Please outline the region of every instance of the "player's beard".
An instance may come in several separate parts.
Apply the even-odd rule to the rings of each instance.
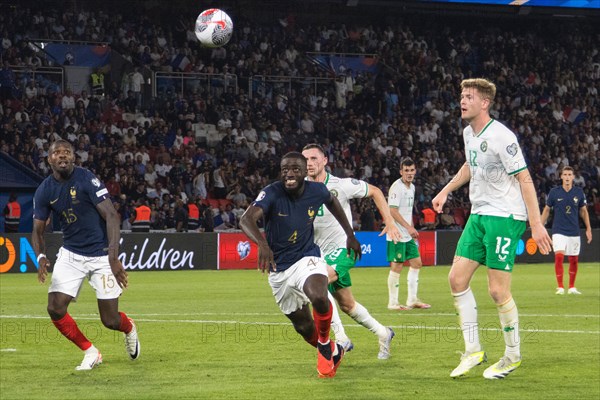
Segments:
[[[63,168],[59,167],[58,165],[54,168],[53,169],[54,172],[59,175],[62,180],[68,180],[71,175],[74,169],[74,165],[71,163],[67,162],[66,166]]]

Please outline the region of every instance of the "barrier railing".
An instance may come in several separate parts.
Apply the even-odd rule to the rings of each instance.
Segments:
[[[14,71],[16,79],[16,89],[22,92],[30,81],[33,80],[38,83],[38,90],[45,92],[64,92],[65,82],[64,69],[61,67],[37,67],[35,68],[27,66],[9,66]]]
[[[237,75],[231,74],[192,73],[180,72],[155,72],[153,78],[153,97],[161,96],[172,97],[177,94],[181,94],[182,96],[186,96],[195,92],[202,94],[208,93],[214,96],[219,95],[226,91],[230,87],[234,87],[234,93],[238,94],[238,79]]]

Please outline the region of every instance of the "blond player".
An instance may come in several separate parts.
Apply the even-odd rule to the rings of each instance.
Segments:
[[[466,349],[460,363],[449,375],[454,378],[465,375],[474,367],[487,360],[479,339],[477,307],[470,285],[471,278],[480,265],[487,265],[488,291],[497,307],[505,343],[505,351],[500,360],[485,370],[483,376],[487,379],[502,379],[521,365],[518,310],[511,293],[511,274],[514,264],[517,244],[526,227],[527,218],[532,229],[532,237],[537,244],[542,254],[548,254],[551,248],[551,240],[542,223],[535,189],[522,152],[515,134],[502,124],[490,117],[489,112],[496,93],[496,85],[484,79],[467,79],[462,81],[460,104],[462,118],[470,124],[462,131],[465,147],[466,162],[451,180],[432,201],[434,209],[440,214],[449,194],[469,181],[469,194],[472,207],[470,216],[457,245],[455,256],[449,275],[449,282],[459,317]]]

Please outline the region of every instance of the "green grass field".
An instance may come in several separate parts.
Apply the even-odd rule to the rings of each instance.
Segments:
[[[355,269],[353,275],[355,297],[382,323],[393,327],[397,335],[392,345],[393,356],[387,361],[377,360],[378,343],[375,336],[346,316],[342,317],[356,348],[346,356],[334,380],[317,379],[316,351],[301,340],[275,305],[265,276],[255,271],[130,272],[130,287],[122,297],[120,308],[137,321],[143,351],[139,360],[131,362],[125,353],[122,334],[101,327],[91,287],[85,284],[79,301],[70,307],[70,312],[87,335],[103,353],[105,363],[93,371],[77,372],[73,368],[81,362],[82,353],[56,331],[45,312],[47,286],[38,284],[34,274],[0,274],[0,399],[140,399],[384,399],[399,398],[422,399],[483,399],[487,398],[528,399],[600,399],[600,266],[596,263],[580,265],[577,287],[583,292],[582,296],[556,296],[553,269],[551,264],[518,266],[514,274],[513,293],[520,311],[523,365],[504,381],[487,381],[481,375],[485,367],[476,367],[469,377],[453,381],[447,374],[457,365],[463,344],[447,283],[448,267],[425,268],[420,275],[420,297],[434,306],[427,311],[392,312],[387,310],[387,268]],[[485,270],[477,271],[472,287],[478,301],[482,342],[492,363],[501,356],[504,346],[496,311],[487,293]],[[401,280],[401,300],[405,297],[405,276]]]

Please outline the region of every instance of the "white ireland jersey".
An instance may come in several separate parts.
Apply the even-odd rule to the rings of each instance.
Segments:
[[[483,129],[477,137],[470,125],[462,131],[465,144],[465,153],[471,176],[469,188],[469,194],[472,205],[471,212],[473,214],[507,217],[512,216],[518,220],[527,220],[527,213],[519,183],[515,176],[518,172],[528,168],[515,134],[501,123],[492,119]]]
[[[397,208],[400,214],[406,222],[408,222],[412,227],[413,223],[413,212],[415,196],[415,187],[412,183],[407,187],[405,183],[400,178],[391,185],[388,195],[388,204],[390,208]],[[408,232],[409,231],[396,221],[394,221],[401,234],[401,242],[409,242],[412,238]],[[393,241],[389,234],[386,234],[386,241]]]
[[[347,237],[344,230],[336,219],[326,206],[322,205],[318,211],[317,216],[314,220],[314,235],[316,244],[320,247],[323,256],[331,253],[339,248],[346,248],[346,241]],[[363,181],[351,178],[339,178],[327,173],[325,184],[330,193],[338,199],[351,226],[352,224],[352,219],[350,203],[350,199],[367,197],[368,193],[368,184]]]

